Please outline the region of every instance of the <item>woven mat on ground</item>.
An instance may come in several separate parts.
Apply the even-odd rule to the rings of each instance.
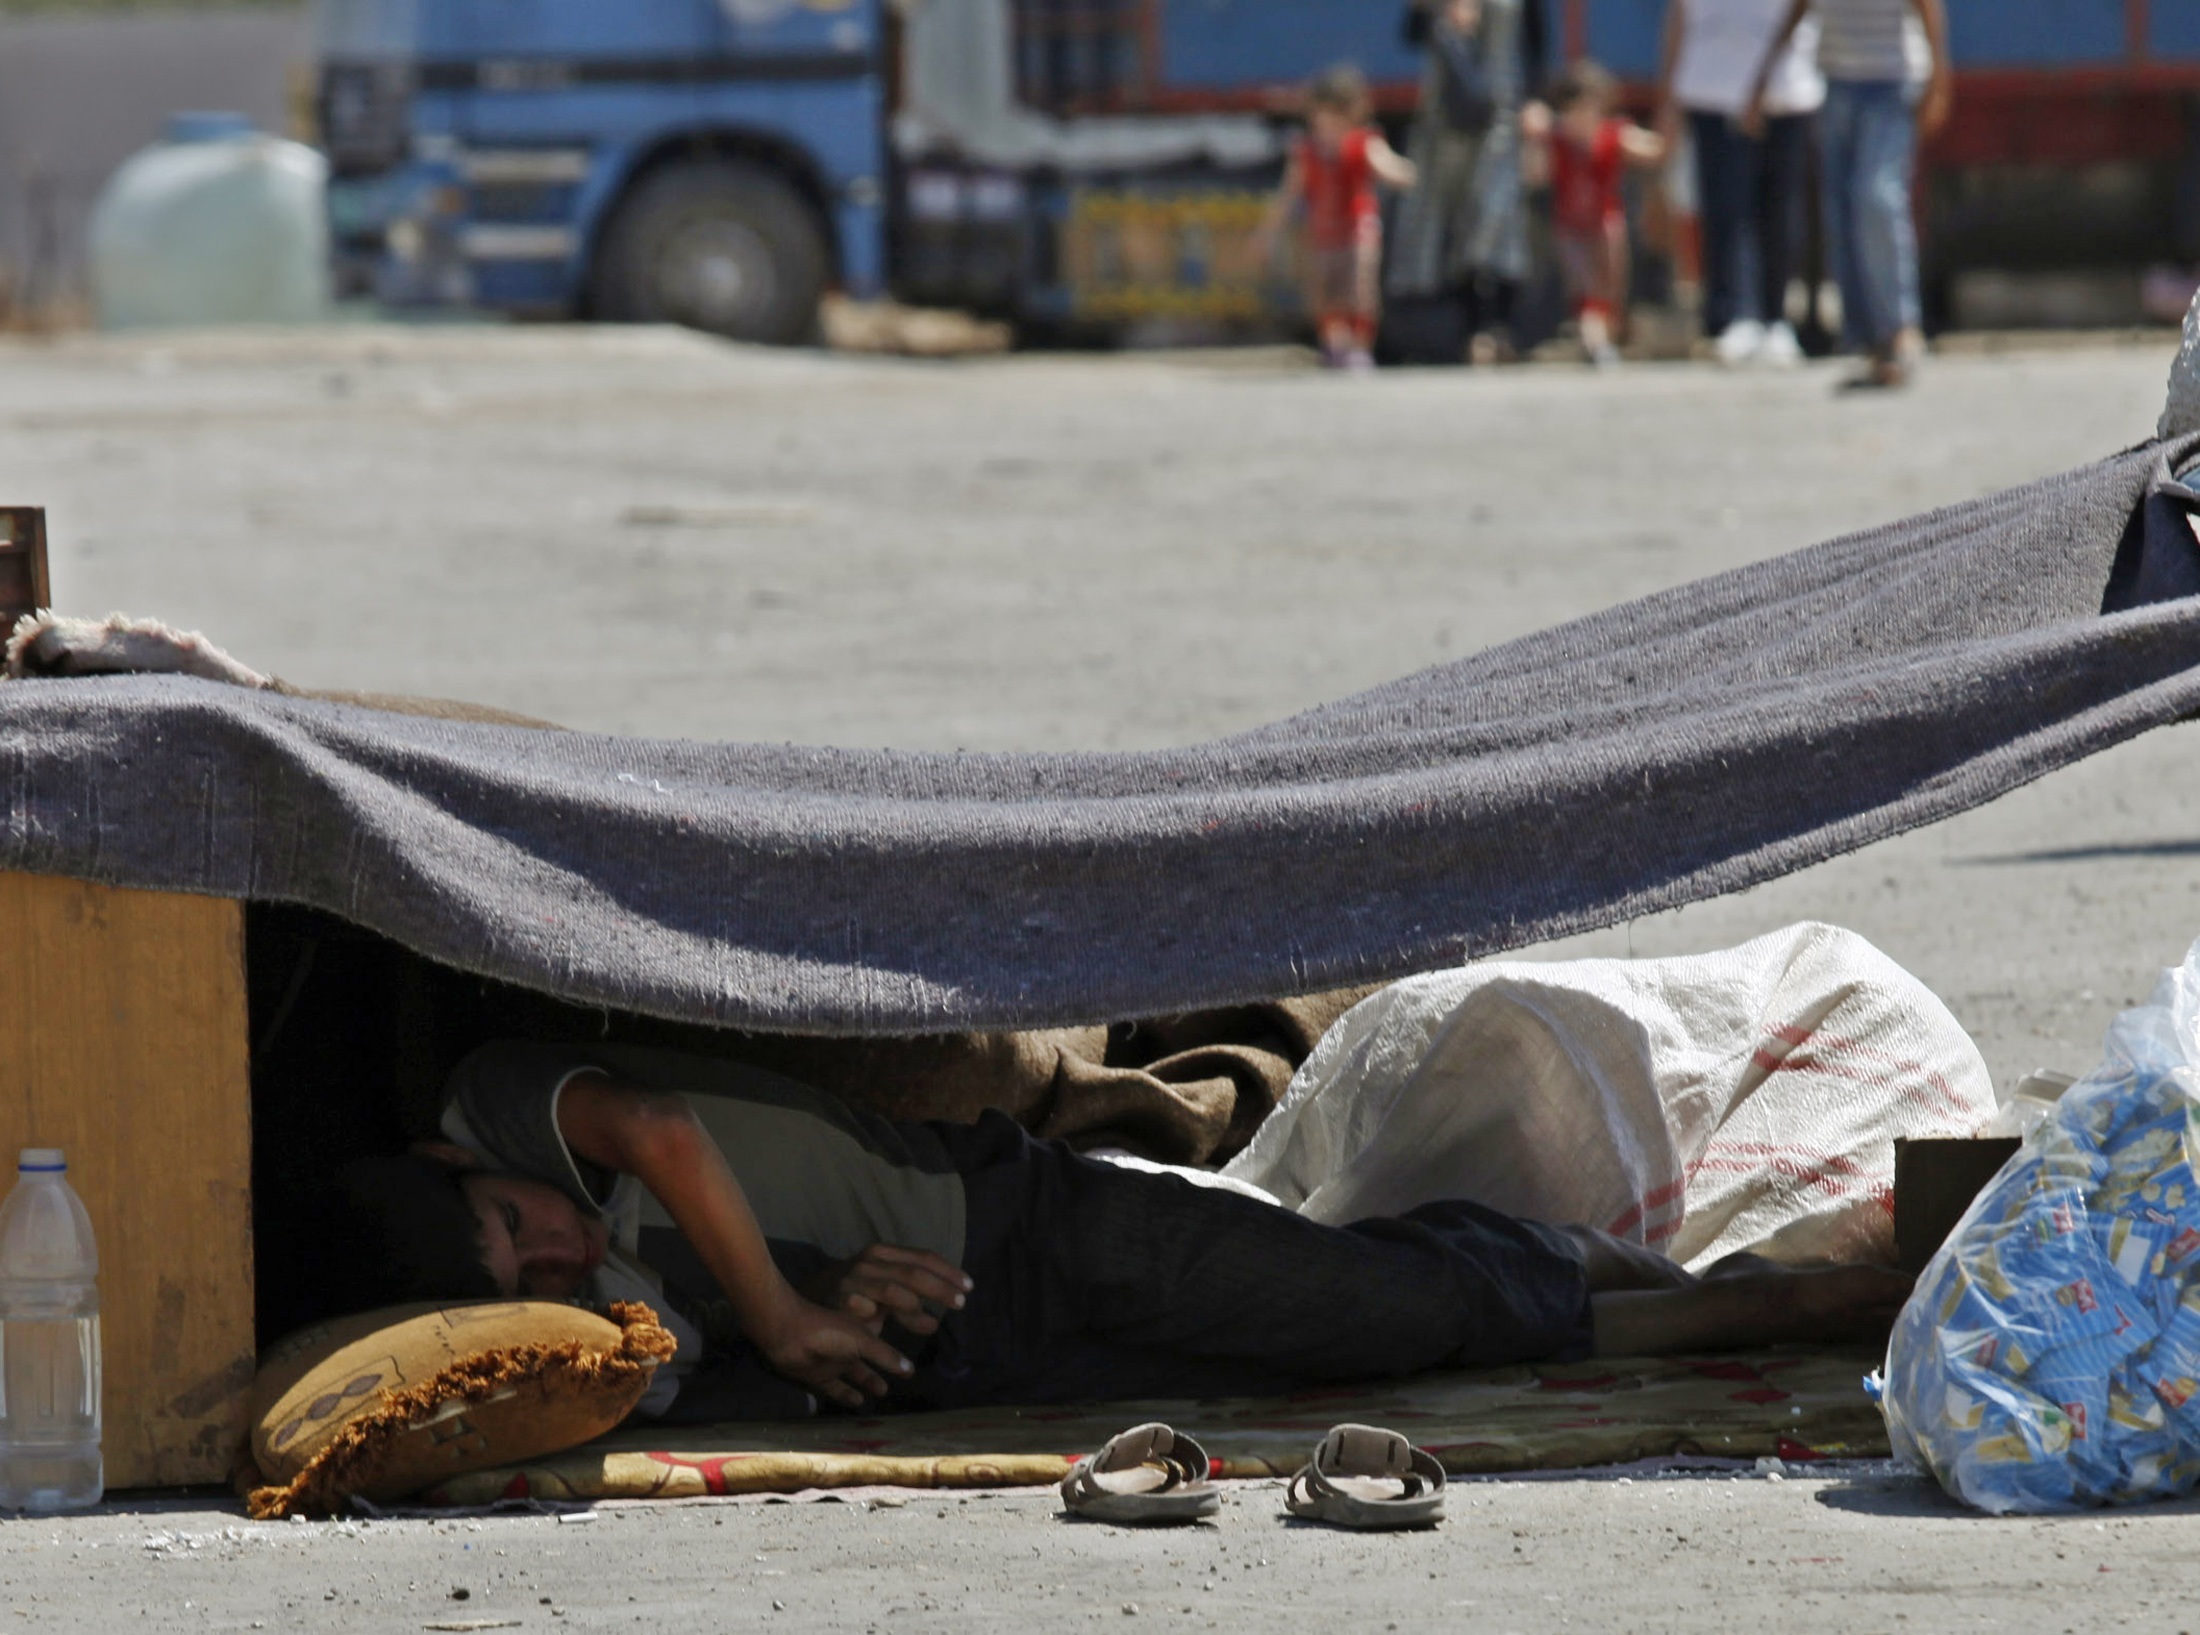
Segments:
[[[1786,1348],[1740,1356],[1594,1361],[1447,1374],[1276,1398],[826,1418],[804,1423],[623,1429],[564,1455],[453,1479],[419,1498],[425,1504],[479,1507],[503,1499],[572,1500],[693,1497],[866,1485],[924,1488],[982,1488],[1054,1483],[1083,1455],[1129,1425],[1160,1417],[1196,1435],[1228,1477],[1282,1476],[1296,1469],[1329,1426],[1346,1420],[1392,1426],[1435,1453],[1453,1475],[1583,1467],[1678,1453],[1791,1459],[1879,1457],[1889,1451],[1883,1424],[1859,1383],[1875,1358],[1862,1352]]]

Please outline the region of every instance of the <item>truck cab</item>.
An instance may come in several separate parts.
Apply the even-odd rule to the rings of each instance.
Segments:
[[[331,163],[330,208],[340,288],[396,304],[475,305],[520,314],[677,322],[761,342],[805,339],[827,286],[868,295],[884,282],[886,148],[881,0],[365,0],[318,0],[319,126]]]
[[[826,288],[963,307],[1031,324],[1097,330],[1154,319],[1260,323],[1295,310],[1293,279],[1251,252],[1262,199],[1281,169],[1283,115],[1297,82],[1339,54],[1355,53],[1382,74],[1411,73],[1390,16],[1360,0],[602,0],[317,0],[320,134],[331,162],[330,210],[340,289],[400,306],[467,306],[522,315],[678,322],[758,342],[806,339]]]

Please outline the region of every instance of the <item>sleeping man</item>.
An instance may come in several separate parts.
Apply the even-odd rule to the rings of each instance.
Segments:
[[[641,1299],[656,1307],[680,1346],[642,1410],[686,1419],[809,1410],[813,1397],[854,1408],[882,1397],[905,1407],[1259,1394],[1443,1368],[1885,1335],[1910,1283],[1882,1266],[1784,1268],[1742,1256],[1697,1279],[1657,1254],[1590,1229],[1518,1220],[1463,1200],[1335,1227],[1229,1190],[1085,1157],[990,1112],[973,1125],[887,1121],[768,1073],[707,1058],[634,1047],[496,1043],[468,1055],[448,1081],[441,1142],[346,1169],[333,1196],[332,1250],[360,1305],[473,1298]]]

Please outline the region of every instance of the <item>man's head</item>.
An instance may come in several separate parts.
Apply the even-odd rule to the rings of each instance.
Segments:
[[[349,1303],[358,1308],[420,1300],[492,1299],[501,1296],[569,1299],[602,1261],[608,1244],[604,1226],[556,1188],[528,1178],[479,1170],[462,1150],[438,1147],[399,1156],[357,1160],[337,1176],[329,1257]]]
[[[503,1292],[549,1299],[569,1299],[604,1260],[609,1238],[601,1218],[582,1212],[562,1190],[526,1177],[477,1171],[464,1174],[460,1182],[476,1220],[481,1261]]]

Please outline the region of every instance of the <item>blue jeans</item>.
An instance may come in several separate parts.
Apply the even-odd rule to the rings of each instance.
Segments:
[[[1781,321],[1792,268],[1800,202],[1806,183],[1810,120],[1808,114],[1769,117],[1762,141],[1749,138],[1724,114],[1690,111],[1688,118],[1696,171],[1703,246],[1703,324],[1706,335],[1716,336],[1736,320]]]
[[[1830,81],[1819,118],[1825,231],[1834,273],[1842,295],[1844,340],[1854,349],[1885,352],[1900,329],[1921,324],[1918,263],[1911,195],[1916,117],[1908,90],[1900,81]]]

